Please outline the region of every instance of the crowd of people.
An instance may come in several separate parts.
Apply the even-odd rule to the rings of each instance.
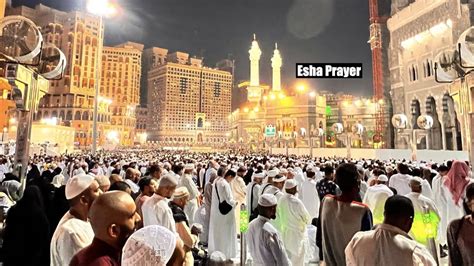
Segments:
[[[305,265],[324,261],[325,265],[439,265],[441,260],[447,256],[451,265],[474,265],[474,182],[469,162],[454,160],[439,164],[432,162],[413,162],[406,160],[381,160],[272,155],[265,154],[195,153],[180,151],[129,150],[112,152],[72,154],[60,156],[33,156],[29,165],[24,189],[11,164],[12,158],[5,156],[0,157],[0,219],[3,226],[0,259],[4,265],[204,265],[210,263],[232,264],[238,262],[239,240],[245,239],[249,260],[254,265]]]

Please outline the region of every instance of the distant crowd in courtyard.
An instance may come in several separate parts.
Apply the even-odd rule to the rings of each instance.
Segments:
[[[474,265],[474,178],[470,162],[455,160],[438,163],[426,161],[361,159],[274,155],[255,153],[194,153],[186,151],[142,150],[124,150],[111,152],[67,154],[60,156],[35,155],[31,157],[24,185],[15,172],[12,156],[0,156],[0,205],[1,239],[0,260],[5,265],[228,265],[239,263],[240,240],[245,239],[248,260],[254,265],[306,265],[323,261],[327,265],[439,265],[446,260],[452,265]]]

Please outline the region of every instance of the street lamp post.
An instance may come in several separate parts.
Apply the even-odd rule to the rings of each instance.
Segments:
[[[4,142],[5,136],[7,132],[8,128],[6,127],[4,127],[2,133],[2,144]]]
[[[116,14],[117,10],[115,6],[107,0],[88,0],[87,5],[87,11],[99,17],[99,26],[97,54],[97,59],[95,63],[95,79],[94,88],[95,92],[94,97],[93,124],[93,133],[92,152],[95,156],[97,150],[98,132],[97,128],[98,118],[99,93],[101,80],[101,74],[99,70],[99,65],[102,58],[103,40],[103,33],[102,35],[103,27],[103,17],[110,17]]]
[[[400,134],[404,131],[409,131],[408,135],[408,142],[409,142],[412,155],[412,160],[416,160],[417,156],[418,133],[421,133],[432,128],[433,124],[433,120],[431,116],[426,115],[422,115],[417,118],[417,124],[420,129],[407,129],[408,119],[406,115],[402,114],[395,114],[392,118],[392,122],[393,126],[397,129]],[[428,135],[426,135],[426,141],[427,149],[429,149]]]

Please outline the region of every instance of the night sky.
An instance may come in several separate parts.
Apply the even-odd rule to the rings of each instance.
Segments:
[[[295,62],[322,63],[349,62],[363,63],[363,79],[340,80],[336,79],[316,79],[308,80],[313,88],[322,89],[336,92],[341,91],[368,96],[372,94],[372,76],[370,46],[367,42],[369,38],[368,0],[118,0],[124,11],[123,16],[106,21],[106,45],[112,45],[127,41],[143,43],[147,47],[156,46],[166,48],[172,51],[179,50],[195,55],[204,57],[204,63],[209,66],[214,66],[216,62],[230,56],[234,58],[236,63],[236,80],[245,80],[249,78],[249,62],[248,55],[253,33],[256,33],[262,52],[260,63],[262,82],[271,83],[271,58],[276,41],[283,57],[282,80],[285,85],[290,86],[298,81],[295,78]],[[12,0],[14,6],[22,4],[32,6],[40,3],[66,11],[79,8],[81,0]]]

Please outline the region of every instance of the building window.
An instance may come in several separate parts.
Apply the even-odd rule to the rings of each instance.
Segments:
[[[214,97],[220,97],[221,93],[221,89],[220,82],[215,82],[214,87]]]
[[[188,83],[188,78],[184,77],[180,77],[180,92],[181,94],[185,94],[187,89]]]
[[[433,75],[434,74],[432,70],[432,62],[428,60],[427,61],[427,76],[429,77]]]

